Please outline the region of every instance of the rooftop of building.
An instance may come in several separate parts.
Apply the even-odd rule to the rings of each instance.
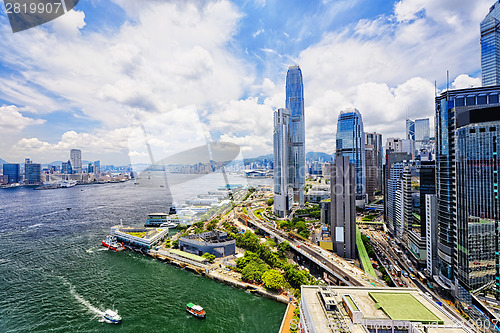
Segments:
[[[164,229],[159,229],[131,227],[120,227],[122,226],[118,227],[118,231],[129,235],[141,238],[148,240],[153,238],[160,233],[164,231]]]
[[[213,230],[208,232],[181,237],[180,239],[187,239],[196,241],[201,242],[214,243],[212,244],[227,242],[231,240],[227,238],[227,234],[228,233],[217,230]]]
[[[302,286],[301,290],[303,306],[307,308],[312,320],[308,325],[314,325],[314,330],[319,333],[333,332],[332,326],[337,328],[339,324],[348,332],[366,332],[365,329],[376,323],[387,325],[397,324],[412,325],[424,333],[424,326],[427,326],[427,332],[440,333],[465,333],[464,329],[458,326],[455,321],[444,312],[432,299],[421,293],[418,289],[404,288],[382,288],[322,286]],[[353,312],[357,312],[359,323],[354,323],[349,315],[345,305],[346,301]]]

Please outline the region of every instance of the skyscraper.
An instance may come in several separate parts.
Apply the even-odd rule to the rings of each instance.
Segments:
[[[335,159],[335,163],[331,169],[331,175],[330,179],[331,189],[331,230],[332,242],[334,245],[334,251],[340,256],[344,258],[354,259],[356,255],[356,216],[355,193],[355,167],[350,161],[349,156],[345,156],[337,155]]]
[[[383,187],[383,183],[384,179],[382,165],[383,167],[384,156],[384,152],[382,149],[382,134],[374,133],[365,133],[365,149],[368,150],[367,146],[372,146],[373,150],[374,166],[373,165],[374,170],[370,171],[369,169],[373,167],[366,161],[366,175],[369,179],[368,173],[371,172],[375,173],[375,191],[382,191]],[[368,160],[367,156],[364,157]]]
[[[305,202],[305,176],[306,172],[305,159],[305,138],[304,107],[303,81],[301,69],[297,66],[289,66],[286,78],[286,108],[290,116],[289,134],[290,138],[290,152],[288,157],[290,161],[289,178],[289,182],[293,189],[294,193],[294,202],[298,203],[301,207]]]
[[[413,140],[415,140],[415,123],[413,120],[407,119],[406,120],[406,139]]]
[[[290,115],[286,109],[278,109],[274,114],[273,152],[274,164],[273,168],[274,176],[274,213],[280,217],[284,217],[288,215],[291,208],[293,197],[293,190],[291,186],[289,186],[289,171],[290,159],[289,161],[290,143],[289,137]]]
[[[29,164],[25,164],[25,184],[32,185],[37,185],[41,183],[41,164],[33,163],[30,162]]]
[[[349,157],[355,168],[355,180],[356,202],[356,206],[364,207],[366,200],[366,180],[365,157],[365,135],[364,133],[362,117],[360,113],[357,109],[350,109],[341,112],[338,118],[336,141],[336,151],[337,155]]]
[[[70,159],[73,171],[73,172],[77,173],[81,173],[82,171],[82,167],[81,150],[77,149],[71,149],[70,154]]]
[[[462,289],[469,290],[497,278],[496,283],[497,298],[500,297],[499,271],[498,222],[500,215],[498,193],[498,165],[497,154],[500,148],[499,142],[500,134],[500,105],[499,100],[500,86],[482,87],[447,91],[436,97],[436,206],[439,231],[438,240],[438,267],[440,280],[459,296]]]
[[[482,83],[483,87],[487,86],[498,85],[500,84],[500,29],[499,25],[500,21],[500,1],[495,1],[488,14],[481,23],[480,27],[481,33],[481,57]]]
[[[6,163],[7,164],[3,164],[3,175],[7,175],[8,177],[8,183],[10,184],[15,183],[19,183],[21,179],[20,164],[16,164]]]

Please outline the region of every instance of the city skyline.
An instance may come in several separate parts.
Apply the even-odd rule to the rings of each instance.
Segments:
[[[299,64],[305,73],[306,151],[335,152],[336,112],[349,107],[363,109],[366,131],[380,133],[385,137],[404,137],[404,130],[398,124],[408,118],[433,117],[434,80],[440,90],[446,86],[446,68],[451,72],[451,88],[461,88],[480,84],[479,26],[492,1],[480,1],[473,3],[435,3],[410,0],[389,2],[360,0],[299,3],[290,6],[286,3],[223,1],[201,5],[195,1],[180,5],[148,1],[139,6],[127,1],[104,1],[78,4],[74,11],[45,25],[12,35],[6,16],[0,18],[0,27],[3,31],[0,79],[1,130],[9,134],[0,146],[0,157],[10,162],[21,161],[26,156],[42,162],[61,159],[62,153],[72,148],[80,149],[91,160],[105,160],[111,164],[128,164],[129,160],[148,162],[148,155],[136,147],[129,135],[137,125],[155,118],[157,127],[146,131],[166,131],[195,125],[201,140],[234,142],[242,147],[241,159],[272,153],[272,124],[266,124],[261,120],[270,118],[274,109],[281,106],[284,95],[284,74],[289,64]],[[161,158],[191,148],[190,135],[180,132],[173,138],[160,139]],[[168,115],[188,107],[196,110],[194,118],[184,118],[184,111],[174,117]],[[440,45],[442,36],[461,36],[454,45]],[[35,57],[30,52],[30,46],[43,39]],[[448,21],[440,18],[443,10],[447,13]],[[71,62],[62,59],[70,53]],[[184,17],[186,22],[179,22],[176,17]]]

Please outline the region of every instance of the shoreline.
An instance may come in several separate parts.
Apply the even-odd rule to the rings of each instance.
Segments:
[[[279,294],[273,293],[265,289],[265,288],[241,281],[237,281],[225,275],[216,273],[216,270],[204,265],[195,265],[178,257],[173,258],[168,256],[164,253],[161,254],[155,251],[149,251],[147,252],[129,248],[128,249],[155,259],[161,262],[166,263],[191,272],[197,274],[204,276],[211,279],[236,288],[247,291],[284,304],[289,304],[290,302],[289,298]]]

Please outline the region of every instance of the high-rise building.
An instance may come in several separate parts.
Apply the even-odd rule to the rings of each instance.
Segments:
[[[402,152],[402,140],[398,138],[387,138],[386,143],[386,151],[398,152]]]
[[[402,214],[402,209],[403,205],[402,200],[402,178],[405,164],[410,160],[410,155],[406,153],[389,151],[386,155],[385,171],[384,204],[384,217],[390,231],[394,236],[398,238],[402,236],[404,226],[400,223],[403,219]]]
[[[382,135],[377,133],[365,133],[365,150],[372,149],[373,146],[373,161],[369,163],[367,153],[365,153],[366,165],[367,182],[368,182],[370,177],[369,174],[375,173],[375,191],[383,191],[383,161],[384,159],[382,143]],[[373,167],[370,163],[374,163]],[[369,186],[367,183],[367,191]],[[372,168],[375,170],[370,170]]]
[[[72,174],[73,172],[73,171],[70,159],[66,162],[62,162],[61,171],[62,174]]]
[[[289,134],[291,117],[290,116],[286,109],[278,109],[274,114],[273,152],[274,162],[273,170],[274,174],[274,213],[280,217],[284,217],[288,215],[293,201],[293,189],[290,185],[289,180],[290,163],[291,163],[289,155],[290,151],[290,141]]]
[[[356,109],[349,109],[341,112],[338,118],[336,141],[336,154],[342,156],[348,156],[350,160],[354,165],[355,169],[355,179],[356,201],[357,206],[363,207],[366,202],[366,175],[365,152],[365,137],[361,113]]]
[[[491,86],[447,91],[436,97],[436,205],[438,229],[438,267],[440,281],[459,296],[461,288],[469,290],[496,278],[497,299],[500,297],[498,232],[498,222],[500,215],[498,193],[498,167],[497,154],[500,148],[499,142],[500,132],[500,105],[499,100],[500,86]]]
[[[437,233],[438,235],[436,216],[436,196],[432,194],[426,194],[425,197],[425,204],[426,238],[426,250],[427,254],[426,261],[426,266],[428,275],[433,276],[436,274],[437,262]]]
[[[344,258],[354,259],[356,255],[356,216],[355,193],[355,166],[350,161],[349,156],[345,156],[337,155],[335,159],[335,163],[332,168],[330,177],[331,191],[330,195],[331,199],[331,234],[334,251],[340,256]]]
[[[95,174],[99,174],[100,172],[100,160],[96,160],[98,161],[94,161],[94,172]]]
[[[25,164],[25,181],[24,179],[25,184],[30,185],[39,185],[41,182],[41,164],[33,163],[30,162],[29,164]]]
[[[481,33],[481,57],[482,83],[483,87],[495,85],[500,85],[500,25],[499,27],[500,19],[500,2],[496,0],[485,18],[481,23],[480,27]]]
[[[72,167],[73,172],[76,173],[82,173],[82,165],[81,150],[77,149],[71,149],[70,154],[70,159]]]
[[[18,183],[21,181],[21,177],[20,164],[16,164],[6,163],[7,164],[3,164],[3,175],[7,175],[8,177],[8,184]]]
[[[406,120],[406,139],[411,140],[415,140],[415,123],[413,120],[407,119]]]
[[[305,158],[305,135],[304,112],[304,98],[302,73],[299,66],[290,66],[287,73],[286,80],[286,107],[287,111],[290,115],[290,124],[289,128],[290,142],[290,147],[289,160],[290,158],[289,182],[293,189],[294,193],[294,201],[303,207],[305,201],[305,177],[306,173]]]

